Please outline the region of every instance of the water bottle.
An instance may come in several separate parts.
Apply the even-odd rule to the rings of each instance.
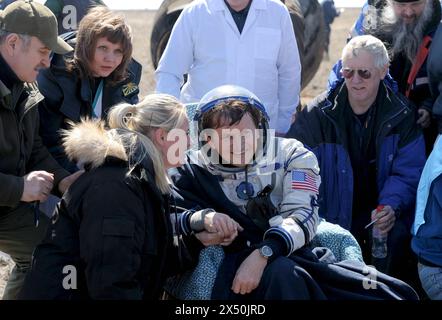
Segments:
[[[373,225],[372,234],[372,256],[379,259],[386,258],[387,254],[387,235],[381,236],[379,228],[375,225]],[[378,213],[383,210],[384,206],[380,205],[376,208],[376,213]]]

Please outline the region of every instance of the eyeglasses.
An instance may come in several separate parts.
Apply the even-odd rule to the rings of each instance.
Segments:
[[[368,70],[358,69],[342,68],[341,72],[343,77],[347,79],[351,79],[354,75],[356,70],[357,74],[358,72],[359,77],[366,80],[371,78],[372,75],[370,71]]]

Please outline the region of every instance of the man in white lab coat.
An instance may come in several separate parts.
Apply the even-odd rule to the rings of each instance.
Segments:
[[[267,108],[270,119],[270,127],[280,134],[285,134],[290,127],[292,114],[299,102],[301,71],[298,49],[292,23],[287,8],[278,0],[196,0],[184,9],[174,26],[168,43],[156,71],[157,91],[174,95],[186,103],[197,102],[206,93],[219,85],[230,84],[242,86],[255,93]],[[182,88],[183,76],[188,73],[187,81]]]

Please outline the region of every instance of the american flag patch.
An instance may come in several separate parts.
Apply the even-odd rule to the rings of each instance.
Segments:
[[[312,175],[306,172],[302,171],[298,171],[294,170],[296,171],[292,171],[292,189],[301,190],[312,191],[310,192],[318,193],[318,189],[316,181],[318,179]]]

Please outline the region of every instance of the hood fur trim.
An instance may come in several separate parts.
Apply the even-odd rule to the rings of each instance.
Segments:
[[[73,125],[71,129],[66,130],[62,133],[63,137],[63,146],[67,155],[71,161],[76,162],[79,167],[86,165],[90,166],[91,169],[101,166],[104,162],[106,157],[110,156],[127,161],[127,157],[125,149],[121,141],[120,137],[115,130],[106,130],[103,121],[95,120],[82,120],[81,122]]]

